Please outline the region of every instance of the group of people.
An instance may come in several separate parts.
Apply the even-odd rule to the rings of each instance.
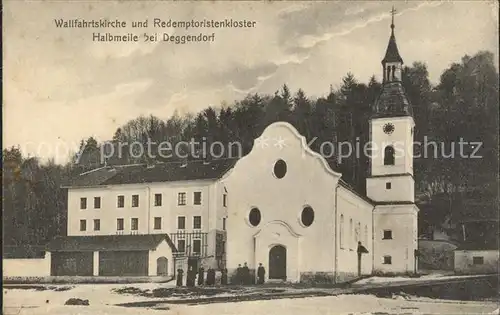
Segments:
[[[187,273],[186,282],[186,287],[194,287],[196,282],[198,286],[206,285],[210,286],[216,284],[216,272],[214,268],[209,267],[206,273],[206,282],[205,279],[205,269],[202,267],[200,267],[197,272],[192,266],[190,266]],[[177,269],[177,279],[176,286],[183,286],[183,277],[184,273],[183,269]],[[223,285],[227,285],[227,269],[222,269],[221,284]]]
[[[216,270],[210,267],[206,272],[206,282],[205,279],[205,269],[201,266],[196,272],[191,265],[187,271],[186,284],[187,287],[194,287],[196,282],[199,287],[203,285],[211,286],[216,284]],[[235,280],[234,278],[236,284],[244,285],[253,284],[252,278],[250,274],[250,269],[245,262],[243,268],[240,263],[236,271]],[[257,284],[263,284],[265,277],[265,269],[260,262],[257,271]],[[183,269],[177,269],[176,286],[183,286],[183,279],[184,273]],[[221,285],[228,285],[228,272],[226,268],[221,270]]]
[[[246,262],[245,262],[243,267],[239,263],[236,273],[236,277],[235,282],[242,285],[253,284],[252,278],[250,274],[250,271],[248,267]],[[262,263],[259,263],[259,266],[257,270],[257,284],[262,284],[264,283],[265,273],[265,269],[262,265]]]

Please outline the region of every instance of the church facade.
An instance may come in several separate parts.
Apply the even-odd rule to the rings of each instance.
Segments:
[[[417,247],[417,219],[418,209],[414,202],[413,158],[413,141],[414,123],[411,106],[401,82],[403,60],[398,51],[392,22],[391,33],[385,57],[382,61],[384,79],[381,92],[375,104],[373,116],[370,120],[370,140],[372,148],[370,175],[367,180],[367,196],[359,195],[342,181],[340,174],[333,170],[322,156],[309,148],[304,137],[289,123],[278,122],[268,126],[260,137],[255,140],[252,151],[237,162],[235,166],[222,180],[230,195],[228,214],[227,266],[230,272],[245,263],[254,271],[261,263],[266,270],[266,280],[341,282],[361,275],[378,274],[409,274],[417,271],[416,253]],[[365,253],[358,253],[358,245],[365,249]]]
[[[342,175],[331,168],[324,157],[310,149],[304,137],[290,124],[281,121],[269,125],[255,141],[250,153],[238,159],[161,163],[146,165],[105,166],[80,175],[68,185],[68,235],[53,240],[47,247],[51,276],[174,276],[178,269],[227,268],[230,276],[234,276],[239,265],[246,264],[253,273],[261,263],[265,270],[265,280],[300,282],[342,282],[361,275],[380,274],[406,274],[416,272],[417,228],[418,209],[414,202],[413,160],[412,156],[414,125],[411,107],[401,82],[402,59],[398,52],[392,23],[392,31],[383,61],[383,85],[370,120],[370,140],[372,147],[370,174],[366,183],[366,196],[358,194],[341,179]]]

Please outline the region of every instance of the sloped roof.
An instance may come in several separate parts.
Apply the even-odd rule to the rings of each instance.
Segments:
[[[499,246],[497,241],[492,240],[488,242],[475,240],[476,241],[469,241],[464,243],[460,245],[455,249],[456,251],[465,250],[499,250]]]
[[[3,250],[3,258],[9,258],[13,259],[20,258],[43,258],[45,255],[45,246],[35,245],[28,245],[22,244],[24,245],[4,245]]]
[[[110,235],[88,236],[59,236],[52,240],[46,247],[47,251],[63,252],[86,251],[134,251],[155,249],[163,240],[166,240],[173,252],[178,251],[170,238],[167,234],[153,234],[151,235]]]
[[[412,116],[413,114],[412,106],[407,96],[404,88],[401,82],[397,81],[389,82],[384,84],[380,93],[375,103],[374,110],[374,117],[387,117],[408,116]]]
[[[388,62],[398,62],[403,63],[403,60],[399,53],[396,42],[394,31],[392,31],[386,51],[385,55],[382,61],[382,65]]]
[[[209,163],[205,163],[202,161],[191,161],[184,165],[180,162],[158,163],[151,166],[144,164],[113,166],[104,167],[80,175],[72,180],[66,187],[83,187],[105,185],[112,185],[142,183],[166,182],[194,180],[213,179],[217,179],[221,177],[236,164],[236,159],[221,159],[219,160],[214,160]]]

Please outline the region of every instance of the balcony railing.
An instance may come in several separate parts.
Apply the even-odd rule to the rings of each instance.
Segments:
[[[201,258],[209,256],[207,251],[208,247],[207,239],[208,237],[208,233],[198,232],[191,232],[178,231],[178,232],[169,234],[172,241],[177,248],[178,251],[173,254],[177,257],[197,257]],[[183,243],[185,248],[181,248]]]

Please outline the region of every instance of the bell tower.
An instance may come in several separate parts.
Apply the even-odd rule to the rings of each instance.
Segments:
[[[394,16],[396,11],[392,8],[391,12],[392,18],[391,33],[385,55],[382,61],[383,83],[381,91],[373,107],[373,114],[370,120],[370,141],[372,146],[370,173],[366,185],[367,196],[375,202],[373,235],[374,241],[374,272],[396,274],[416,272],[415,250],[417,249],[417,219],[418,209],[414,202],[413,151],[414,122],[411,104],[402,85],[402,72],[403,60],[399,53],[394,32]]]

